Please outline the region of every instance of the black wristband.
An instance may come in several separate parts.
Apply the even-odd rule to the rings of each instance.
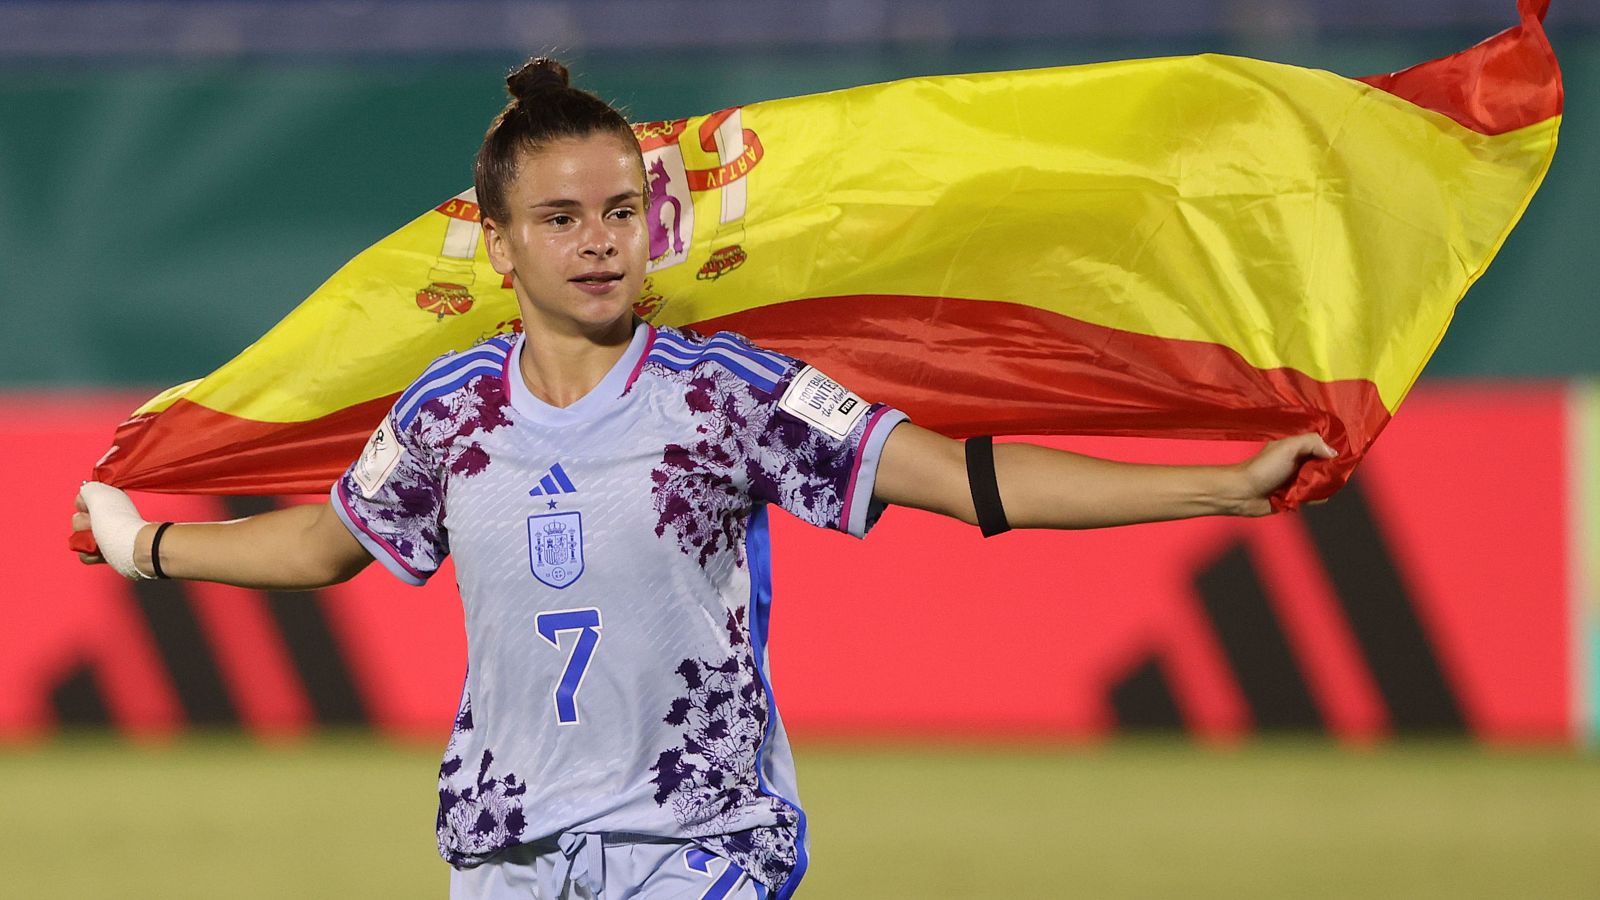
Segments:
[[[988,436],[970,437],[965,443],[965,456],[970,489],[976,512],[979,527],[984,537],[990,537],[1009,531],[1010,527],[1002,504],[994,466],[992,437]]]
[[[175,523],[168,521],[160,524],[153,536],[151,551],[151,560],[154,577],[158,579],[168,579],[161,566],[159,551],[160,545],[165,532]]]

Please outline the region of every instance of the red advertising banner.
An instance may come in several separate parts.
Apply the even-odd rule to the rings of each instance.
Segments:
[[[796,731],[1093,735],[1121,727],[1178,725],[1221,738],[1259,727],[1325,730],[1356,739],[1408,732],[1466,732],[1497,740],[1559,741],[1573,737],[1564,387],[1431,386],[1416,392],[1353,482],[1326,505],[1263,520],[1210,519],[1080,533],[1014,533],[986,541],[966,526],[902,511],[889,513],[868,542],[852,542],[793,526],[774,536],[776,578],[786,592],[775,604],[774,648],[778,696]],[[1243,457],[1249,447],[1101,439],[1058,441],[1060,446],[1117,458],[1148,461],[1226,462]]]
[[[1013,533],[986,541],[972,528],[909,510],[891,510],[866,542],[821,532],[774,513],[773,670],[779,705],[796,736],[1094,737],[1118,729],[1177,728],[1220,739],[1261,729],[1297,729],[1363,739],[1406,733],[1464,733],[1499,741],[1566,741],[1576,737],[1571,564],[1567,387],[1431,384],[1416,390],[1352,483],[1326,505],[1263,520],[1214,519],[1077,533]],[[139,735],[195,726],[239,726],[263,735],[290,735],[326,724],[369,724],[388,733],[443,739],[458,699],[465,655],[460,609],[449,570],[421,590],[403,586],[376,567],[338,588],[295,595],[172,582],[127,583],[104,567],[82,567],[64,548],[72,496],[118,420],[144,396],[0,395],[0,452],[14,464],[2,537],[14,566],[0,602],[0,738],[21,739],[68,725],[107,725]],[[1047,443],[1107,456],[1150,461],[1232,461],[1250,452],[1240,445],[1100,439],[1047,439]],[[140,496],[148,516],[181,519],[224,519],[269,508],[264,498]]]

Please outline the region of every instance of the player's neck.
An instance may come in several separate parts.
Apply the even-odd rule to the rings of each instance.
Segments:
[[[566,334],[540,329],[527,331],[518,367],[525,384],[535,397],[551,406],[565,408],[590,393],[625,354],[631,341],[636,320],[631,316],[597,334]]]

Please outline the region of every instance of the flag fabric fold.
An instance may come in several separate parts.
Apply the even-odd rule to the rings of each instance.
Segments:
[[[771,348],[806,359],[861,394],[904,408],[916,422],[951,435],[1072,433],[1255,440],[1318,430],[1342,453],[1337,460],[1311,462],[1277,500],[1284,507],[1327,496],[1348,478],[1402,401],[1446,329],[1458,301],[1488,265],[1541,182],[1554,152],[1563,104],[1559,71],[1541,23],[1548,0],[1520,0],[1521,23],[1466,51],[1395,73],[1360,79],[1256,60],[1208,55],[976,75],[922,78],[743,106],[706,116],[636,126],[648,173],[651,273],[636,311],[654,323],[738,331]],[[348,464],[396,396],[432,357],[520,326],[512,290],[487,264],[470,190],[429,211],[354,258],[261,339],[209,376],[162,393],[123,422],[93,477],[128,489],[229,494],[321,492]]]

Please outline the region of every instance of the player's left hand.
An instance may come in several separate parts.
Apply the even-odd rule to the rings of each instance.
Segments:
[[[1245,495],[1237,513],[1247,516],[1264,516],[1274,511],[1268,498],[1295,475],[1303,461],[1309,458],[1332,459],[1339,454],[1316,433],[1306,433],[1269,442],[1260,452],[1237,466],[1242,477]]]

